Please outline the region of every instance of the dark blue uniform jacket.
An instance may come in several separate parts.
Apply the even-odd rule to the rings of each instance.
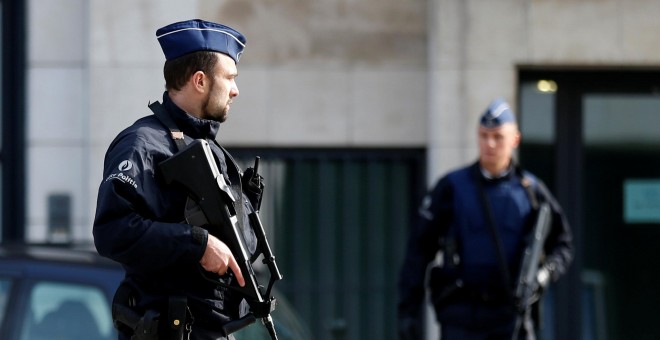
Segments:
[[[479,300],[472,297],[489,297],[494,302],[506,304],[508,295],[498,258],[498,252],[484,211],[477,180],[481,180],[493,214],[510,275],[509,284],[513,283],[517,277],[524,248],[535,217],[528,190],[521,183],[521,175],[526,178],[539,202],[546,201],[550,203],[552,214],[551,231],[545,243],[545,267],[549,270],[551,279],[555,280],[565,272],[572,257],[572,238],[567,221],[559,205],[540,180],[529,173],[513,167],[506,176],[496,179],[485,179],[476,164],[451,172],[440,180],[425,198],[420,208],[418,221],[411,232],[405,258],[400,275],[399,286],[399,316],[404,317],[415,317],[419,315],[424,297],[426,268],[439,251],[447,252],[447,247],[451,246],[460,259],[454,269],[437,271],[443,275],[453,276],[430,282],[431,297],[438,296],[442,287],[436,284],[460,279],[463,285],[462,291],[457,294],[465,299],[454,299],[452,303],[478,304]],[[468,313],[457,318],[468,320],[473,306],[464,310]],[[447,306],[436,305],[436,312]],[[444,262],[451,261],[445,257]]]
[[[99,253],[121,263],[126,271],[126,281],[140,292],[140,306],[144,308],[161,305],[169,295],[186,295],[195,322],[220,324],[239,315],[238,306],[242,298],[202,278],[199,262],[205,250],[208,234],[205,229],[185,224],[184,209],[187,196],[185,192],[165,184],[158,170],[158,164],[174,154],[177,150],[168,130],[153,114],[140,119],[120,133],[110,145],[105,157],[103,178],[100,185],[93,231],[95,244]],[[230,160],[226,160],[220,148],[213,143],[219,128],[219,122],[199,119],[189,115],[174,104],[165,92],[162,105],[184,134],[186,144],[195,139],[208,139],[222,171],[226,178],[227,166],[237,166]],[[251,228],[244,228],[249,252],[253,254],[257,245]],[[251,205],[245,200],[245,214],[252,211]]]

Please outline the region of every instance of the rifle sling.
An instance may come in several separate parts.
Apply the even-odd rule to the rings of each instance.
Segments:
[[[480,173],[479,166],[477,163],[474,174],[485,217],[488,223],[492,238],[496,248],[502,281],[507,288],[507,294],[512,303],[516,301],[511,290],[512,289],[510,272],[504,253],[503,245],[496,226],[495,220],[490,203],[483,187],[483,177]],[[516,164],[513,165],[515,173],[521,178],[521,183],[527,193],[533,211],[538,211],[539,207],[538,200],[534,192],[531,182],[523,173],[521,168]]]
[[[498,263],[499,265],[502,282],[506,288],[507,298],[513,303],[515,300],[512,291],[510,272],[509,267],[506,260],[502,242],[497,229],[495,220],[491,206],[483,185],[484,180],[480,172],[478,164],[474,169],[475,180],[478,192],[482,205],[483,212],[497,252]]]
[[[155,115],[161,122],[162,124],[170,130],[170,135],[175,143],[178,151],[182,150],[186,145],[183,133],[178,127],[174,121],[170,116],[165,110],[160,102],[156,101],[156,102],[149,104],[148,106]]]

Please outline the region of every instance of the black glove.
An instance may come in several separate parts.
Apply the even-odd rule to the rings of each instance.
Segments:
[[[242,189],[245,194],[250,201],[254,209],[258,211],[260,208],[262,198],[262,194],[264,189],[264,179],[260,174],[255,174],[254,169],[251,167],[246,169],[243,175],[241,183],[242,183]]]
[[[398,321],[398,329],[399,339],[404,340],[415,340],[422,339],[422,322],[419,318],[409,317],[401,317]]]

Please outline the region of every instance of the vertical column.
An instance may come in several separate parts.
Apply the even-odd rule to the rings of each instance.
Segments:
[[[26,68],[26,1],[22,0],[2,1],[2,20],[1,24],[2,38],[2,124],[1,132],[2,150],[2,227],[2,242],[8,242],[23,241],[25,230],[25,156]]]

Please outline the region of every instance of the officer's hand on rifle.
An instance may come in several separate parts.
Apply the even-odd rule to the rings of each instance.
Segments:
[[[550,280],[550,273],[548,269],[544,266],[542,266],[539,270],[537,274],[537,282],[541,289],[544,289],[548,284]]]
[[[241,287],[245,286],[245,281],[241,271],[233,255],[227,245],[211,234],[208,235],[207,245],[204,254],[200,260],[200,263],[205,270],[209,272],[216,273],[220,275],[224,275],[231,269]]]

